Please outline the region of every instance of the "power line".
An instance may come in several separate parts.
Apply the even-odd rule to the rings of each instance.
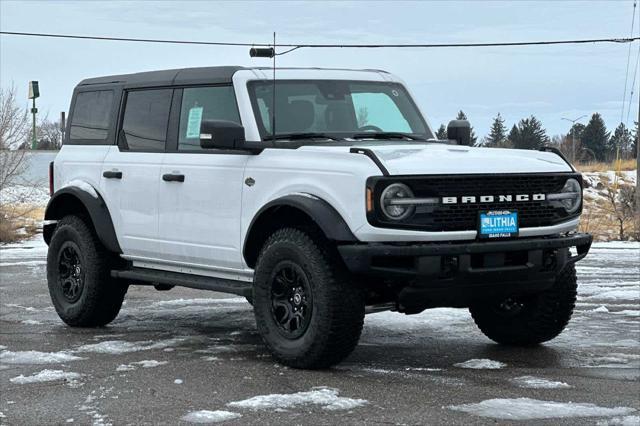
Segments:
[[[636,80],[636,78],[640,61],[640,45],[639,47],[634,70],[632,83],[630,97],[628,103],[627,114],[626,118],[625,123],[628,127],[629,118],[631,110],[631,105],[636,85],[635,86]],[[624,109],[624,104],[623,107]]]
[[[622,123],[623,121],[625,105],[626,96],[629,71],[630,60],[631,56],[631,45],[629,45],[625,77],[625,83],[624,87],[620,122]],[[633,10],[631,27],[630,36],[633,37],[636,11],[637,2],[638,1],[634,0],[633,6]]]
[[[526,46],[555,45],[608,43],[631,43],[640,39],[639,37],[623,38],[584,39],[564,40],[536,41],[508,42],[468,43],[397,44],[278,44],[277,47],[292,48],[288,51],[303,48],[444,48],[467,47],[493,47]],[[202,41],[140,38],[97,36],[63,34],[43,33],[0,31],[1,35],[56,38],[90,40],[107,41],[153,43],[195,45],[227,46],[246,47],[268,47],[273,45],[268,43],[249,43]]]

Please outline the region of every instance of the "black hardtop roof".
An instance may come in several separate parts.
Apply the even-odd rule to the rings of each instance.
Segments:
[[[202,84],[228,83],[232,81],[232,77],[235,72],[245,68],[238,66],[218,66],[216,67],[203,67],[153,71],[128,74],[105,76],[85,79],[80,82],[78,86],[105,84],[130,85],[160,86],[169,85]]]
[[[273,69],[266,67],[256,67],[248,68],[240,66],[217,66],[213,67],[203,67],[163,70],[117,75],[99,77],[84,79],[77,86],[102,85],[109,85],[107,84],[130,86],[165,86],[178,85],[230,83],[236,71],[245,69],[268,70]],[[309,70],[331,70],[354,71],[388,73],[382,70],[366,69],[318,68],[295,68],[278,68],[282,70],[290,69]]]

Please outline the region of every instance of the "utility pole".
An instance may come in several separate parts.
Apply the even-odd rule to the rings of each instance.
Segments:
[[[29,92],[28,99],[32,99],[32,105],[31,112],[33,117],[32,130],[32,138],[31,149],[34,150],[37,148],[37,138],[36,129],[37,125],[36,116],[38,111],[36,107],[36,100],[39,96],[39,86],[38,81],[29,81]]]
[[[575,163],[576,152],[575,151],[575,129],[572,128],[575,126],[575,123],[583,118],[587,117],[587,114],[582,116],[575,119],[571,119],[562,117],[561,119],[564,120],[568,121],[572,123],[571,133],[572,133],[571,158],[571,163]]]
[[[640,184],[640,104],[639,102],[638,115],[638,124],[636,128],[636,178],[635,201],[635,222],[636,238],[640,237],[640,190],[638,189]]]

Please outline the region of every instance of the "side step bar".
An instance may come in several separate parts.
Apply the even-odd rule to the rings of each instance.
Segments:
[[[197,289],[215,291],[240,295],[246,297],[251,296],[252,288],[252,284],[233,280],[180,273],[175,272],[133,267],[133,268],[122,270],[111,270],[111,277],[133,281],[137,284],[145,284],[149,285],[162,284],[180,286]]]

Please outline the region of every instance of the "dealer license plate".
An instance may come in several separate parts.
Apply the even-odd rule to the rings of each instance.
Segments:
[[[498,210],[500,211],[493,211],[481,212],[479,218],[479,238],[507,238],[517,236],[519,231],[518,216],[518,212],[516,211]]]

